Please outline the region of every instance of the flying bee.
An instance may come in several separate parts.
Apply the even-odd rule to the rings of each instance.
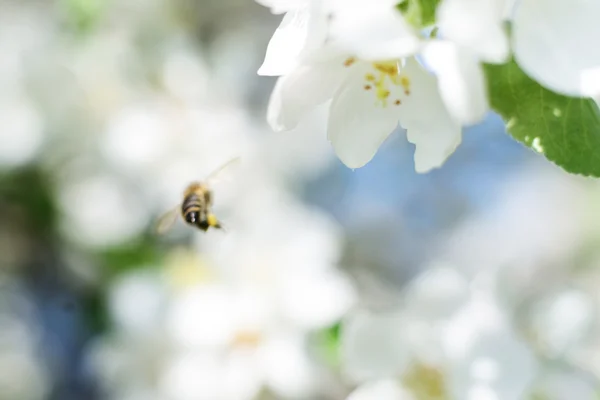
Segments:
[[[191,182],[183,192],[183,199],[181,203],[161,216],[157,223],[156,231],[160,234],[167,232],[173,225],[179,214],[186,223],[199,229],[205,232],[210,228],[223,229],[223,226],[212,211],[212,207],[214,198],[213,193],[212,186],[222,177],[224,172],[241,160],[238,156],[225,163],[211,173],[202,182]]]

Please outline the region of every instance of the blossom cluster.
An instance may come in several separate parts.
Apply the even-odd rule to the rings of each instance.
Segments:
[[[382,143],[399,125],[405,129],[408,141],[415,145],[415,167],[418,172],[427,172],[442,165],[461,142],[463,128],[483,120],[495,99],[490,98],[485,65],[504,65],[514,60],[525,73],[544,87],[560,95],[598,99],[600,95],[600,52],[584,44],[600,37],[600,25],[595,21],[600,13],[600,3],[595,1],[525,0],[376,0],[256,0],[277,14],[286,13],[271,39],[258,75],[279,76],[270,100],[267,119],[273,130],[280,131],[292,128],[319,104],[329,103],[328,137],[341,161],[352,169],[362,167],[372,159]]]

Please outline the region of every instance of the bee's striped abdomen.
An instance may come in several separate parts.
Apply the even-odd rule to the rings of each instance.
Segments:
[[[192,193],[184,198],[181,209],[183,215],[185,220],[189,223],[194,224],[200,219],[200,214],[204,208],[204,203],[203,199],[196,194]]]

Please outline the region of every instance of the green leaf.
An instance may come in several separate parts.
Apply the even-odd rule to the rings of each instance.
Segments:
[[[108,0],[62,0],[61,5],[66,16],[68,23],[78,32],[82,34],[87,33],[94,29],[105,12],[109,2]]]
[[[435,15],[437,7],[441,0],[404,0],[397,5],[397,7],[402,13],[408,22],[415,27],[419,29],[435,24]]]
[[[501,115],[506,123],[508,132],[517,140],[543,155],[548,159],[571,173],[589,176],[600,177],[600,109],[592,99],[563,96],[546,89],[525,74],[515,62],[513,61],[503,65],[485,65],[492,108]]]

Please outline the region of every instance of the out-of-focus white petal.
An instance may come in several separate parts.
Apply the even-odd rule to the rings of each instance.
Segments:
[[[595,312],[595,305],[593,301],[586,293],[572,289],[559,294],[553,294],[552,297],[543,301],[537,306],[532,319],[533,327],[538,338],[547,351],[556,356],[560,356],[572,346],[577,345],[591,331]]]
[[[415,398],[395,380],[387,379],[368,383],[360,386],[351,393],[347,399],[348,400],[411,400]]]
[[[584,372],[566,368],[556,368],[544,373],[537,380],[533,387],[532,392],[544,399],[551,400],[569,400],[573,399],[582,400],[598,400],[598,383],[592,374],[588,374]]]
[[[231,352],[224,363],[225,370],[222,382],[223,397],[227,399],[244,400],[254,399],[262,387],[264,380],[264,372],[261,368],[257,368],[255,351],[249,351],[237,350]]]
[[[468,298],[468,283],[465,278],[458,273],[454,268],[439,266],[424,273],[411,282],[406,291],[406,301],[411,313],[421,318],[426,321],[431,319],[446,318],[456,311],[459,306],[463,304]]]
[[[284,13],[302,6],[310,0],[254,0],[259,4],[266,7],[270,8],[271,12],[274,14],[279,14]]]
[[[485,61],[495,63],[501,63],[506,61],[509,55],[509,49],[508,38],[503,26],[506,4],[506,0],[444,0],[437,9],[437,22],[443,36],[468,49]]]
[[[600,24],[597,19],[600,14],[600,2],[593,0],[573,0],[569,1],[555,0],[522,0],[516,9],[513,28],[513,46],[516,60],[526,73],[542,85],[558,93],[573,96],[597,97],[600,93],[600,49],[598,45],[600,38]]]
[[[404,100],[399,110],[401,112],[400,123],[407,131],[407,139],[416,146],[415,153],[415,170],[420,173],[427,172],[434,168],[440,167],[455,150],[462,140],[462,128],[450,115],[439,93],[437,79],[422,68],[414,58],[408,58],[404,70],[405,74],[410,77],[411,83],[410,95]]]
[[[449,374],[449,384],[454,398],[467,399],[492,399],[521,400],[537,373],[537,363],[532,352],[511,327],[505,314],[487,292],[476,292],[472,299],[449,323],[443,334],[450,363]]]
[[[43,133],[44,129],[44,124],[40,114],[29,102],[8,95],[6,99],[0,99],[0,142],[2,142],[0,149],[0,165],[5,166],[17,166],[25,164],[35,157],[43,145],[44,137]]]
[[[297,125],[301,118],[320,104],[330,99],[333,95],[346,75],[346,71],[343,67],[344,59],[336,57],[326,60],[299,66],[290,74],[279,78],[272,92],[267,113],[267,120],[272,129],[276,131],[283,131],[291,129]]]
[[[302,7],[286,13],[279,26],[274,33],[267,47],[264,61],[258,71],[258,75],[269,76],[279,76],[291,72],[294,67],[297,63],[298,57],[306,45],[308,34],[308,26],[309,12],[308,7]]]
[[[444,40],[438,40],[430,43],[425,47],[422,54],[426,63],[437,75],[440,94],[449,112],[456,121],[463,125],[470,125],[480,122],[484,117],[489,109],[484,72],[479,60],[452,42]]]
[[[384,60],[404,57],[412,55],[418,51],[420,44],[419,39],[397,9],[395,7],[395,2],[354,0],[347,4],[343,4],[334,12],[330,30],[330,39],[337,45],[364,60]]]
[[[297,337],[289,336],[275,336],[261,348],[260,352],[261,364],[264,369],[266,382],[279,398],[311,398],[315,387],[317,374],[304,346],[304,341]]]
[[[221,385],[223,377],[223,369],[218,360],[213,357],[199,353],[188,353],[175,356],[171,361],[167,363],[163,375],[160,377],[159,386],[164,395],[169,399],[184,400],[212,400],[220,397]]]
[[[233,300],[231,294],[223,285],[201,285],[185,292],[174,302],[167,319],[167,328],[175,342],[183,347],[203,347],[222,346],[226,345],[234,334],[234,323],[235,311],[232,306]]]
[[[331,105],[328,124],[328,138],[331,142],[337,155],[344,164],[351,168],[360,168],[372,159],[383,142],[398,125],[398,118],[397,111],[392,104],[384,107],[377,104],[377,99],[374,94],[374,89],[366,90],[362,78],[365,73],[369,72],[368,66],[357,65],[353,71],[347,78],[335,95]],[[394,89],[390,85],[390,90]]]
[[[362,311],[350,316],[342,325],[341,344],[343,363],[346,372],[352,379],[363,380],[389,376],[397,376],[406,368],[409,362],[410,346],[404,337],[406,319],[399,313],[390,313],[374,314]]]
[[[319,271],[312,271],[300,270],[287,272],[282,278],[280,289],[280,305],[285,315],[298,326],[310,329],[324,328],[337,322],[349,309],[355,302],[355,293],[349,281],[342,274],[335,270]]]
[[[164,285],[159,276],[146,272],[144,273],[136,272],[121,277],[110,287],[108,303],[109,309],[116,325],[121,329],[128,333],[142,336],[152,334],[154,329],[160,325],[164,312],[166,301],[166,293]]]

